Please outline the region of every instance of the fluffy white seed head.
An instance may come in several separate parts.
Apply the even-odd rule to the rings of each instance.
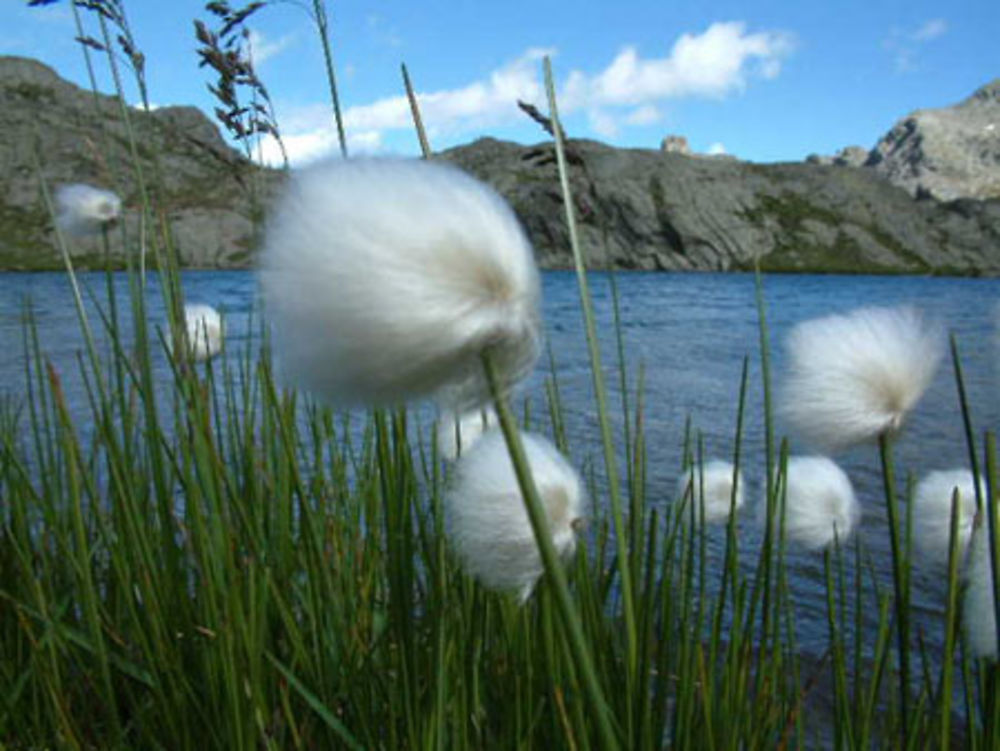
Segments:
[[[187,343],[191,356],[196,360],[207,360],[221,351],[224,332],[222,318],[218,311],[206,304],[186,304],[184,308]]]
[[[988,530],[986,525],[979,525],[971,538],[968,564],[965,575],[966,581],[963,603],[963,622],[967,646],[973,657],[986,657],[996,660],[998,652],[996,629],[996,613],[994,605],[994,588]]]
[[[814,446],[827,450],[834,450],[899,430],[905,417],[929,386],[942,356],[944,340],[940,328],[926,324],[918,310],[908,307],[893,308],[863,308],[844,315],[833,315],[800,323],[791,330],[787,342],[789,361],[781,411],[793,430]]]
[[[744,486],[742,472],[737,475],[735,500],[733,496],[734,464],[721,460],[712,460],[704,463],[703,467],[691,467],[679,478],[677,486],[677,498],[693,505],[694,519],[700,520],[704,511],[704,521],[708,523],[723,522],[728,520],[731,508],[739,509],[744,503]],[[687,505],[682,513],[682,519],[687,520],[691,518],[690,510]]]
[[[486,430],[498,425],[498,418],[495,411],[492,407],[483,407],[459,415],[449,412],[442,414],[437,427],[437,438],[439,451],[446,460],[453,460],[458,456],[467,452]]]
[[[113,192],[85,184],[66,184],[58,187],[55,192],[56,222],[61,231],[72,236],[86,236],[96,233],[119,217],[121,212],[121,202],[119,197]]]
[[[850,480],[840,467],[827,457],[817,456],[789,457],[785,479],[785,533],[787,538],[809,549],[820,549],[831,545],[836,538],[842,544],[848,539],[860,519],[860,507],[855,496]],[[759,516],[763,517],[766,513],[766,503],[762,501],[759,507]],[[777,530],[778,519],[772,520]]]
[[[544,569],[543,564],[502,432],[498,428],[487,432],[456,462],[453,483],[445,498],[450,538],[466,572],[491,589],[519,592],[522,601],[526,600]],[[584,493],[582,482],[576,471],[550,442],[538,435],[521,433],[528,462],[546,512],[549,529],[555,549],[565,559],[575,551],[577,529],[582,525]]]
[[[537,358],[540,345],[540,278],[530,245],[512,210],[491,188],[453,167],[419,160],[330,160],[295,173],[270,221],[262,261],[262,288],[274,331],[274,344],[290,377],[332,402],[387,404],[432,394],[463,410],[484,403],[487,391],[479,354],[489,348],[505,387],[527,374]]]
[[[973,473],[965,469],[931,472],[919,481],[915,489],[912,512],[913,524],[912,537],[917,550],[935,564],[943,566],[947,565],[950,546],[950,526],[953,494],[958,491],[958,555],[964,559],[970,539],[976,514],[976,494]],[[981,477],[980,488],[985,498],[986,489]]]

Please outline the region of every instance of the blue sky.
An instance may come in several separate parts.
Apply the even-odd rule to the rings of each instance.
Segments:
[[[545,109],[541,56],[551,55],[564,123],[569,134],[624,146],[656,148],[667,133],[686,136],[695,152],[722,151],[755,161],[796,161],[812,153],[830,154],[851,143],[869,147],[898,119],[912,110],[954,104],[1000,73],[1000,2],[973,0],[948,4],[925,2],[655,2],[523,1],[483,2],[386,0],[328,3],[334,57],[352,152],[416,154],[418,147],[403,94],[399,63],[406,62],[419,95],[432,147],[439,150],[486,135],[532,144],[545,135],[515,107],[519,97]],[[250,18],[257,70],[275,102],[278,120],[293,161],[302,163],[336,149],[321,48],[304,4],[274,1]],[[146,58],[150,97],[154,104],[195,104],[210,113],[215,103],[205,88],[212,75],[197,66],[193,19],[211,19],[199,0],[124,0],[134,36]],[[0,0],[0,53],[36,57],[81,86],[87,79],[68,0],[43,8],[28,8],[23,0]],[[112,90],[104,59],[98,58],[99,87]],[[91,15],[84,13],[84,22],[98,35]]]

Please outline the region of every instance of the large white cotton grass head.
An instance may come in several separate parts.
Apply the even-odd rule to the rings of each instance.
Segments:
[[[492,407],[482,407],[461,414],[457,414],[447,411],[441,415],[437,425],[437,442],[440,453],[446,460],[453,460],[463,453],[467,452],[485,431],[498,425],[498,418],[495,411]]]
[[[976,512],[976,489],[972,472],[966,469],[931,472],[922,478],[916,486],[913,499],[912,514],[912,540],[918,552],[937,565],[947,565],[950,547],[950,529],[953,497],[957,490],[958,514],[958,552],[960,559],[964,559],[972,533]],[[986,489],[981,477],[980,488],[984,498]]]
[[[794,432],[819,449],[834,450],[898,431],[904,420],[931,382],[944,351],[943,333],[939,327],[927,324],[919,311],[911,307],[883,308],[871,307],[803,322],[793,327],[787,339],[788,365],[780,410]]]
[[[529,596],[544,567],[502,432],[497,428],[483,434],[475,444],[457,460],[452,483],[445,497],[449,537],[465,571],[490,589],[518,592],[523,602]],[[584,488],[578,473],[549,441],[537,435],[522,432],[521,437],[528,462],[543,505],[555,549],[565,560],[575,549],[577,532],[583,521]]]
[[[846,542],[860,519],[861,511],[850,480],[840,467],[829,458],[821,456],[790,457],[787,461],[787,471],[784,477],[785,495],[785,537],[808,549],[815,550],[832,545],[836,539],[841,543]],[[766,503],[762,500],[758,508],[758,515],[765,523]],[[778,530],[780,499],[775,507],[774,529]]]
[[[185,304],[184,308],[186,337],[189,354],[196,360],[206,360],[218,354],[222,348],[224,331],[222,317],[217,310],[206,304]]]
[[[996,630],[996,616],[994,594],[994,584],[988,530],[987,525],[979,525],[973,534],[970,544],[969,558],[965,574],[965,588],[963,602],[963,622],[967,648],[973,657],[997,658],[998,650]]]
[[[693,505],[694,520],[699,520],[703,517],[706,523],[722,522],[728,520],[731,509],[740,509],[744,504],[744,484],[741,472],[737,475],[735,499],[733,494],[734,486],[734,465],[728,461],[712,460],[704,463],[702,467],[692,466],[677,481],[677,499]],[[687,504],[682,512],[682,520],[691,520],[691,508]]]
[[[470,408],[485,402],[488,395],[479,355],[489,349],[505,388],[530,372],[540,348],[540,280],[532,249],[513,211],[494,190],[454,167],[418,160],[363,159],[326,161],[295,173],[270,219],[261,263],[263,296],[273,327],[273,341],[288,375],[299,384],[336,403],[390,404],[425,395],[443,396],[454,408]]]
[[[85,184],[65,184],[58,187],[55,192],[56,216],[55,222],[61,231],[74,236],[85,236],[94,234],[118,219],[121,213],[121,200],[116,194],[110,191]]]

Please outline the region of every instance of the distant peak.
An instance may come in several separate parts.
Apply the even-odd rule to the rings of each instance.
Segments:
[[[52,68],[34,59],[16,56],[0,55],[0,80],[24,80],[37,83],[50,82],[57,82],[61,80],[57,72]]]

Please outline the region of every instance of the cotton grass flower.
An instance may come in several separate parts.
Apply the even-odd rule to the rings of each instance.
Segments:
[[[189,354],[196,360],[206,360],[221,352],[224,331],[222,318],[217,310],[207,304],[185,304],[184,309],[186,338]]]
[[[482,372],[481,353],[488,349],[505,389],[529,372],[538,356],[540,344],[540,280],[530,244],[511,209],[491,188],[453,167],[421,160],[330,160],[295,174],[270,220],[262,261],[262,287],[278,350],[289,377],[334,403],[390,404],[433,394],[459,410],[484,404],[489,392]]]
[[[947,565],[950,547],[950,529],[953,494],[958,491],[958,522],[957,531],[959,556],[964,558],[972,533],[976,512],[976,489],[972,472],[965,469],[931,472],[921,479],[915,489],[912,512],[913,526],[913,542],[920,553],[936,565]],[[980,488],[984,498],[987,490],[981,478]]]
[[[498,425],[498,419],[495,410],[491,407],[484,407],[458,415],[448,412],[442,415],[437,427],[437,442],[440,453],[446,460],[453,460],[463,453],[467,452],[486,430]]]
[[[58,187],[55,192],[56,214],[56,223],[60,230],[69,235],[81,237],[95,234],[119,218],[121,211],[121,200],[117,195],[110,191],[85,184],[66,184]]]
[[[919,311],[910,307],[893,308],[866,308],[803,322],[794,327],[788,337],[789,372],[785,383],[782,413],[794,431],[814,446],[827,450],[834,450],[899,431],[904,419],[930,384],[943,353],[943,336],[939,328],[926,325]]]
[[[699,520],[703,518],[706,523],[722,522],[728,520],[731,509],[740,509],[744,504],[744,484],[741,472],[737,475],[735,499],[733,495],[734,485],[734,464],[721,460],[710,460],[701,467],[691,467],[679,478],[677,486],[677,497],[693,505],[694,519]],[[685,520],[690,519],[690,508],[686,506],[681,516]]]
[[[456,461],[453,483],[445,497],[450,540],[466,571],[490,589],[518,592],[522,603],[529,597],[544,567],[502,431],[493,428]],[[584,491],[580,477],[569,463],[550,442],[538,435],[522,432],[521,440],[545,513],[554,548],[563,559],[567,558],[575,551],[577,529],[582,525]]]
[[[787,460],[787,472],[784,477],[785,489],[785,534],[787,539],[794,541],[808,549],[817,550],[831,545],[836,538],[842,543],[849,537],[860,519],[860,508],[849,479],[840,467],[827,457],[819,456],[791,457]],[[760,516],[766,515],[766,502],[760,505]],[[777,531],[778,518],[774,518],[774,526]]]
[[[996,612],[994,604],[994,585],[988,529],[984,524],[976,529],[971,540],[969,562],[965,577],[966,581],[963,603],[963,622],[966,639],[966,645],[973,657],[985,657],[996,660],[998,652],[996,629]]]

